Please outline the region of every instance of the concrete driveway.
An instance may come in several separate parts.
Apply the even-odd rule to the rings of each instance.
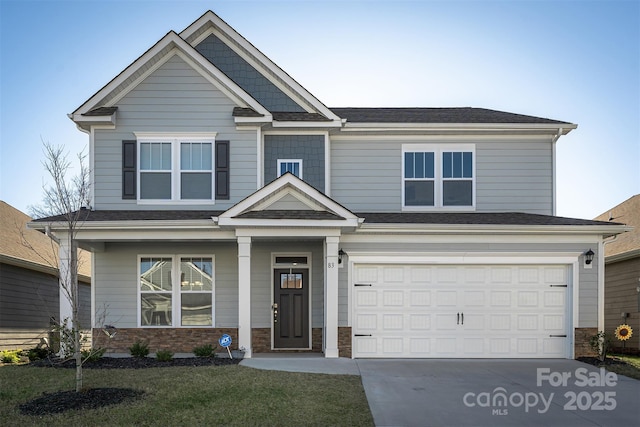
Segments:
[[[357,363],[370,407],[377,426],[579,426],[640,426],[640,381],[608,373],[592,366],[571,360],[467,360],[357,359]]]

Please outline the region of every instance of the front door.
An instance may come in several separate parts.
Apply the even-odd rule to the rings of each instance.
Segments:
[[[274,302],[273,306],[274,336],[274,349],[288,349],[309,348],[309,310],[308,269],[297,269],[274,269]]]

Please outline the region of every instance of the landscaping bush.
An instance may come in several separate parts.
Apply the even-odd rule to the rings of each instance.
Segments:
[[[52,353],[48,348],[40,347],[36,347],[29,350],[28,351],[27,356],[30,361],[34,361],[44,359],[50,356]]]
[[[210,344],[205,344],[207,345],[200,346],[193,349],[193,352],[196,357],[215,357],[215,351],[217,347],[214,347]]]
[[[171,361],[174,355],[174,353],[169,350],[164,349],[162,350],[158,350],[156,353],[156,357],[159,361],[166,362]]]
[[[85,350],[81,350],[82,358],[85,361],[94,362],[100,359],[104,354],[106,350],[107,349],[101,348],[96,348],[98,349]]]
[[[18,349],[16,350],[10,350],[0,351],[0,360],[4,363],[19,363],[20,361],[20,357],[22,353],[22,350]]]
[[[149,351],[148,344],[138,340],[130,347],[129,348],[130,354],[134,357],[138,358],[142,358],[146,357],[149,353]]]

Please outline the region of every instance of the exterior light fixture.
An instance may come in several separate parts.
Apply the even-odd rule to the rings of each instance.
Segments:
[[[585,263],[586,265],[590,265],[593,261],[595,253],[594,255],[594,253],[590,248],[588,251],[584,253],[585,259]]]
[[[338,263],[341,264],[342,264],[343,260],[343,258],[346,254],[341,248],[338,253]]]

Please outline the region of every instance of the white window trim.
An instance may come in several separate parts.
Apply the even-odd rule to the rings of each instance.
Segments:
[[[303,160],[301,159],[277,159],[277,177],[283,176],[282,175],[280,171],[281,169],[281,165],[284,163],[298,163],[299,165],[299,173],[298,178],[303,179]]]
[[[158,133],[136,132],[135,135],[137,139],[137,175],[136,180],[137,190],[137,204],[142,205],[194,205],[203,204],[210,205],[215,203],[215,141],[216,133]],[[180,145],[181,142],[200,143],[212,143],[212,151],[211,188],[212,190],[211,199],[180,199],[180,192],[181,178]],[[141,145],[144,143],[155,143],[171,143],[171,170],[166,172],[171,172],[171,199],[141,199],[141,176],[143,172],[141,168]]]
[[[476,168],[477,162],[475,144],[403,144],[401,158],[401,195],[402,211],[416,211],[420,212],[427,211],[475,211],[476,207]],[[445,152],[472,152],[472,206],[443,206],[443,183],[445,180],[442,175],[442,154]],[[404,160],[406,152],[434,152],[434,206],[405,206],[405,162]]]
[[[216,284],[216,267],[215,256],[211,254],[139,254],[137,257],[137,278],[136,282],[137,290],[137,324],[139,328],[209,328],[216,327],[216,322],[215,317],[216,313],[215,306]],[[195,325],[181,326],[181,306],[180,299],[181,295],[180,268],[180,262],[181,258],[212,258],[212,323],[211,325]],[[142,325],[142,315],[141,299],[142,295],[140,280],[141,274],[141,258],[172,258],[171,278],[172,288],[171,292],[172,300],[172,325]]]

